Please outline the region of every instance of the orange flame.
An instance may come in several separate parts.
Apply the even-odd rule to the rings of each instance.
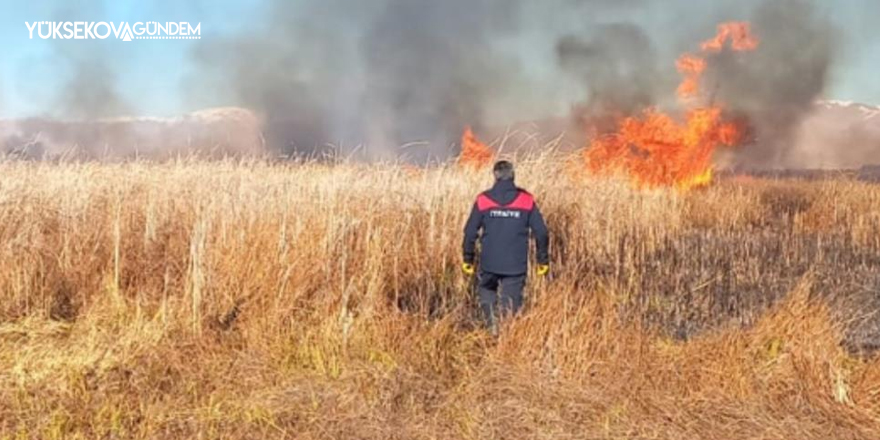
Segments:
[[[492,149],[478,139],[470,127],[466,127],[462,135],[461,147],[462,149],[458,159],[458,164],[480,168],[485,167],[491,164],[494,158],[495,154]]]
[[[588,169],[597,174],[626,173],[638,188],[672,187],[686,190],[711,184],[713,174],[713,158],[716,148],[720,146],[732,147],[740,143],[744,137],[744,127],[738,122],[725,121],[722,104],[713,103],[708,105],[692,105],[685,112],[684,121],[678,121],[670,115],[654,109],[647,109],[640,116],[623,118],[618,123],[617,132],[594,139],[589,148],[584,153]],[[734,51],[753,51],[758,45],[758,40],[751,34],[749,23],[733,22],[719,25],[717,36],[701,45],[704,54],[722,51],[726,44]],[[682,101],[691,102],[702,96],[701,80],[709,61],[703,56],[684,54],[677,61],[676,65],[683,78],[678,90],[678,96]]]
[[[757,49],[760,41],[751,34],[750,24],[746,22],[730,22],[718,24],[718,31],[716,37],[702,43],[701,49],[706,52],[719,52],[724,49],[725,42],[730,41],[730,47],[735,51],[751,51]]]
[[[684,98],[694,97],[699,93],[701,77],[706,68],[706,61],[702,58],[686,54],[677,59],[676,65],[678,70],[682,75],[683,79],[678,89],[678,93],[679,97]]]

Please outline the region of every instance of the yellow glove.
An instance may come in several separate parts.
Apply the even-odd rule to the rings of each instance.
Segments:
[[[466,275],[470,276],[474,275],[475,271],[475,267],[473,264],[469,263],[462,263],[462,267],[461,265],[462,270]]]
[[[545,276],[549,273],[550,267],[549,265],[544,264],[542,265],[538,265],[537,268],[537,274],[540,276]]]

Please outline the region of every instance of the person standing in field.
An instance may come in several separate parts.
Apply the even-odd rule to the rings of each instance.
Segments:
[[[530,230],[535,239],[537,250],[537,274],[544,277],[549,271],[549,233],[543,218],[531,194],[515,186],[513,164],[507,161],[499,161],[494,165],[493,173],[496,180],[494,186],[478,196],[464,228],[463,257],[462,271],[470,276],[475,274],[476,240],[480,238],[481,248],[479,273],[477,283],[480,304],[487,326],[496,335],[498,316],[515,315],[523,305],[523,291],[527,277]]]

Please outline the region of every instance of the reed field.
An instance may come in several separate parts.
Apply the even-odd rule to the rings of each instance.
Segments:
[[[497,340],[480,326],[471,282],[460,272],[462,229],[476,194],[491,185],[491,172],[453,165],[420,168],[392,164],[244,161],[97,164],[0,161],[0,439],[880,439],[880,316],[880,186],[840,178],[817,181],[777,181],[729,176],[697,191],[634,190],[627,182],[586,176],[571,170],[571,162],[549,155],[518,159],[517,183],[534,193],[551,231],[551,278],[530,277],[526,310],[519,317],[504,322]]]

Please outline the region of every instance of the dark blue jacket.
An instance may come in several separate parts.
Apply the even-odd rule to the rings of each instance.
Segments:
[[[543,218],[531,194],[516,187],[512,180],[498,180],[491,189],[479,195],[465,226],[463,249],[464,262],[473,263],[476,252],[476,241],[482,229],[480,262],[482,271],[502,275],[520,275],[526,273],[528,264],[529,230],[534,235],[537,247],[537,260],[539,264],[549,264],[549,234]]]

